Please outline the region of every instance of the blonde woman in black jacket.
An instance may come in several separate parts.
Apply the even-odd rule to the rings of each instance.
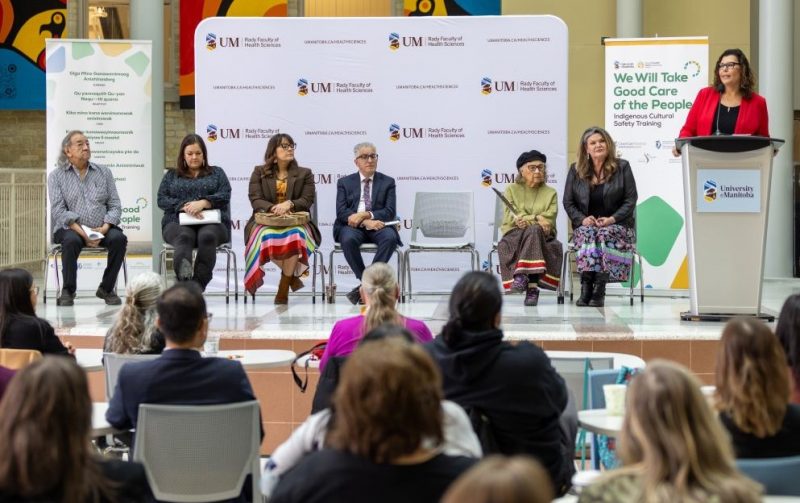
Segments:
[[[577,249],[576,260],[577,268],[581,275],[581,294],[575,305],[582,306],[602,307],[604,303],[606,282],[624,282],[629,278],[632,262],[632,245],[635,240],[634,213],[638,196],[634,177],[629,162],[616,157],[615,144],[606,130],[592,126],[583,133],[578,151],[578,161],[570,166],[563,196],[563,204],[573,228],[573,243]]]

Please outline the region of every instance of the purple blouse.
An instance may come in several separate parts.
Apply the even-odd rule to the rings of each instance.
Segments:
[[[349,355],[355,348],[363,336],[363,330],[364,316],[361,315],[344,319],[337,322],[333,328],[324,352],[321,358],[319,367],[321,373],[330,357]],[[420,343],[431,341],[433,337],[430,331],[424,322],[409,318],[403,317],[405,328],[409,330]]]

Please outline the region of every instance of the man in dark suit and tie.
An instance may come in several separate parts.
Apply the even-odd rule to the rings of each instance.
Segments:
[[[341,244],[347,262],[360,282],[365,267],[359,247],[365,243],[373,243],[378,246],[373,262],[388,262],[397,246],[402,244],[397,229],[393,226],[385,226],[385,223],[396,219],[396,192],[394,179],[377,171],[378,155],[374,144],[367,142],[357,144],[354,148],[355,162],[358,172],[339,179],[337,185],[336,211],[337,217],[334,226],[334,239]],[[359,291],[360,284],[346,295],[349,301],[354,304],[361,302]]]
[[[123,430],[136,428],[139,404],[143,403],[181,405],[213,405],[256,400],[251,385],[241,363],[223,358],[203,357],[199,351],[206,339],[208,328],[208,318],[205,301],[199,286],[193,282],[180,282],[164,292],[157,302],[158,317],[156,324],[166,341],[166,348],[161,356],[154,360],[128,363],[121,368],[116,388],[109,404],[106,418],[113,427]]]

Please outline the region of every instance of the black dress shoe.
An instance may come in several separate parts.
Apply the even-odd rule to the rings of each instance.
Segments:
[[[120,297],[114,292],[107,292],[103,290],[102,286],[99,286],[96,292],[96,296],[104,300],[107,305],[120,305],[122,302]]]
[[[74,302],[75,294],[67,291],[66,289],[62,289],[61,294],[56,301],[57,306],[73,306]]]
[[[354,305],[363,304],[360,294],[360,285],[346,294],[346,298]]]

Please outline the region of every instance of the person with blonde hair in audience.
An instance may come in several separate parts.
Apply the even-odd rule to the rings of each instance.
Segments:
[[[271,503],[301,502],[305,503],[330,502],[358,503],[379,501],[383,503],[437,502],[451,483],[474,463],[474,459],[444,454],[440,450],[444,439],[443,426],[441,377],[429,355],[419,345],[396,339],[373,342],[361,346],[349,357],[333,399],[334,416],[325,440],[325,448],[308,455],[280,479]]]
[[[782,364],[786,358],[780,343],[766,324],[755,318],[738,317],[729,321],[723,330],[717,355],[715,402],[720,414],[720,419],[730,434],[736,456],[740,458],[764,458],[800,455],[800,405],[788,403],[791,395],[791,382],[788,367]]]
[[[163,351],[165,344],[164,338],[157,329],[155,325],[157,300],[163,290],[163,282],[161,276],[153,272],[146,272],[135,277],[127,285],[125,302],[107,333],[104,342],[104,351],[122,354],[159,354]]]
[[[579,503],[614,502],[692,503],[719,502],[755,503],[761,501],[759,485],[748,479],[737,470],[730,442],[701,393],[699,381],[684,367],[674,362],[656,359],[648,364],[644,371],[633,378],[627,388],[626,413],[619,438],[618,451],[623,466],[607,473],[582,491],[578,499]]]
[[[463,474],[448,490],[440,503],[549,503],[554,497],[553,489],[547,472],[535,459],[524,456],[505,457],[498,455],[488,457]]]
[[[129,502],[148,501],[150,492],[144,469],[140,464],[101,458],[92,448],[90,438],[92,407],[86,374],[73,359],[48,357],[35,362],[20,370],[12,380],[0,405],[0,501],[29,502]]]
[[[385,323],[391,323],[407,328],[419,342],[427,342],[432,340],[433,336],[424,322],[400,315],[396,309],[396,304],[400,295],[400,291],[394,270],[387,264],[382,262],[372,264],[364,270],[360,292],[366,306],[363,314],[341,320],[334,325],[326,347],[320,361],[320,369],[322,373],[330,358],[340,356],[346,356],[353,351],[363,336],[371,330]]]
[[[791,402],[796,404],[800,404],[800,294],[795,294],[788,297],[784,303],[777,321],[775,332],[785,352],[788,366],[792,377],[793,385],[793,390]]]

